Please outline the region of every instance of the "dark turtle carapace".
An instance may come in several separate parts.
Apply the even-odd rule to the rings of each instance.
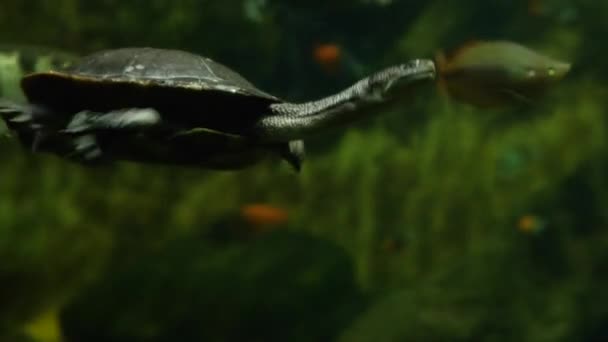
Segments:
[[[387,104],[397,103],[411,93],[412,87],[435,77],[435,67],[431,60],[415,60],[385,69],[359,81],[341,92],[319,100],[297,104],[289,103],[258,89],[240,75],[226,67],[205,57],[182,51],[147,48],[126,48],[99,52],[86,57],[66,68],[27,75],[22,80],[22,87],[29,103],[21,105],[3,101],[0,105],[0,114],[22,143],[32,150],[50,152],[79,162],[88,163],[118,160],[188,165],[219,169],[236,169],[252,164],[267,156],[279,155],[299,170],[304,151],[302,139],[327,126],[346,124]]]

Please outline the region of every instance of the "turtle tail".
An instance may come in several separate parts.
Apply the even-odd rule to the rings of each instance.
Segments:
[[[20,104],[4,99],[0,99],[0,116],[6,124],[9,130],[8,135],[15,134],[21,144],[33,152],[37,152],[49,149],[55,149],[57,144],[66,145],[65,139],[60,139],[63,141],[57,141],[59,137],[51,138],[55,135],[52,129],[43,124],[41,118],[45,116],[46,112],[43,108],[28,104]]]

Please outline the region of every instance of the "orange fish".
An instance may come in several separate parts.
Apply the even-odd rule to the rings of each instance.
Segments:
[[[276,228],[276,227],[287,223],[289,216],[287,210],[268,204],[249,204],[241,207],[240,214],[244,221],[251,227],[252,231],[259,233],[270,231]]]
[[[542,0],[528,0],[528,13],[532,16],[538,17],[544,14],[544,5]]]
[[[525,103],[530,103],[539,98],[546,90],[564,77],[570,69],[570,64],[547,57],[519,44],[506,41],[485,41],[468,43],[449,56],[439,53],[436,58],[440,88],[451,97],[457,100],[480,107],[501,107]]]
[[[381,246],[384,251],[390,253],[397,253],[402,251],[404,247],[404,243],[402,239],[396,238],[387,238],[385,239],[384,239]]]
[[[316,45],[313,49],[312,58],[325,70],[329,72],[334,72],[338,67],[341,61],[342,57],[342,50],[338,44],[332,43],[324,43]]]
[[[273,205],[260,203],[252,203],[241,206],[237,209],[229,211],[219,217],[213,222],[209,226],[206,232],[205,237],[213,241],[224,242],[249,241],[258,237],[261,235],[272,232],[285,227],[289,219],[287,210]]]
[[[529,214],[521,216],[517,223],[517,228],[522,232],[528,234],[533,234],[541,232],[546,226],[546,222],[541,218],[535,215]]]

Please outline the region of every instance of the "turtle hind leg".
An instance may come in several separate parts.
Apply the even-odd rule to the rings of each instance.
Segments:
[[[27,105],[23,105],[17,104],[0,98],[0,115],[6,124],[8,128],[15,131],[19,131],[25,128],[31,129],[34,122],[34,118],[33,107]]]
[[[75,134],[81,134],[93,132],[99,130],[133,130],[150,128],[158,125],[161,121],[160,115],[156,110],[149,108],[131,108],[127,109],[117,110],[104,113],[89,111],[82,111],[75,114],[62,133]]]
[[[58,134],[56,126],[60,123],[50,124],[48,119],[52,118],[51,113],[43,108],[27,104],[23,105],[0,99],[0,116],[5,122],[10,131],[14,132],[22,144],[28,148],[33,152],[49,152],[76,162],[84,164],[94,165],[104,160],[102,151],[97,142],[97,137],[92,134],[85,134],[73,136],[62,134]]]
[[[20,104],[4,99],[0,98],[0,116],[11,129],[17,130],[24,126],[33,129],[41,128],[43,125],[55,127],[63,123],[54,121],[60,116],[53,115],[53,112],[45,107],[31,104]]]
[[[22,144],[35,152],[44,142],[46,135],[42,124],[37,122],[37,118],[43,110],[35,106],[17,104],[0,98],[0,115],[6,124],[9,130],[15,133]]]

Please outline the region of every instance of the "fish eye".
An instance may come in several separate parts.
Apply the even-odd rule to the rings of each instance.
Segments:
[[[549,68],[548,69],[548,75],[550,76],[554,76],[556,75],[556,71],[555,68],[551,67]]]

